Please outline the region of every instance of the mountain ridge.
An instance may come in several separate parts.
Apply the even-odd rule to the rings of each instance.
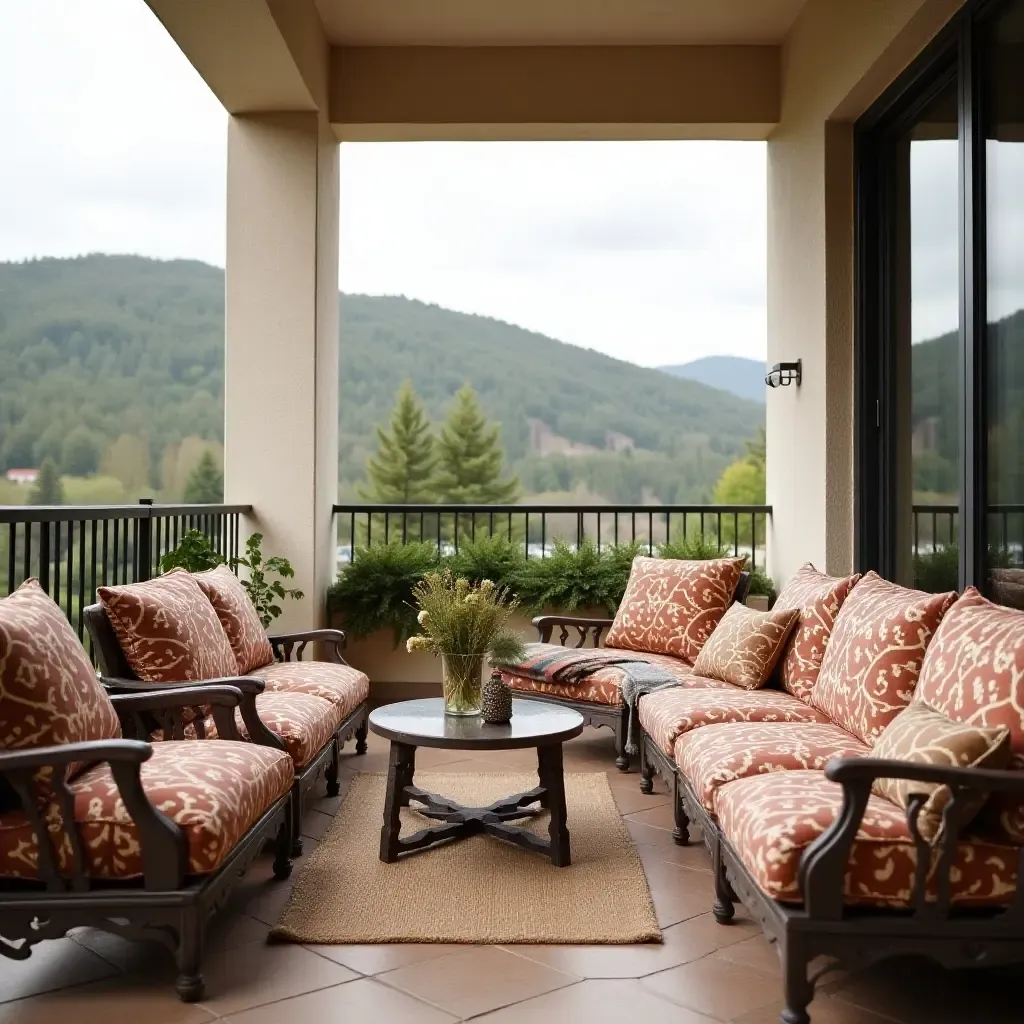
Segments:
[[[766,398],[764,381],[765,369],[762,361],[730,355],[714,355],[704,357],[682,364],[658,366],[659,371],[683,378],[695,381],[748,400],[764,403]]]

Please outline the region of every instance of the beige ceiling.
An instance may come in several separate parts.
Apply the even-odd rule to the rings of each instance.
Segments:
[[[330,41],[336,45],[443,45],[454,46],[714,44],[768,44],[781,42],[806,0],[315,0]]]

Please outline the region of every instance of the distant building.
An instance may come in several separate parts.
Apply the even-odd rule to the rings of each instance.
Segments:
[[[6,471],[6,477],[7,481],[21,485],[31,485],[35,484],[39,473],[39,469],[29,468],[13,468]]]

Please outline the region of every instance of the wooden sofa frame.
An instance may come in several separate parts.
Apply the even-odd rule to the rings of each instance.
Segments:
[[[354,734],[357,755],[366,753],[369,710],[369,701],[365,700],[352,710],[341,723],[330,741],[296,774],[293,790],[293,831],[291,856],[302,856],[301,826],[308,797],[321,780],[325,779],[327,796],[336,796],[340,792],[339,771],[340,750]],[[111,694],[147,693],[197,685],[193,682],[155,683],[141,681],[129,665],[105,609],[98,603],[85,607],[83,615],[100,667],[103,684]],[[340,653],[347,640],[341,630],[321,629],[268,637],[277,661],[299,660],[310,642],[321,642],[327,660],[336,664],[346,665]],[[265,682],[257,676],[233,677],[228,681],[242,692],[241,715],[251,741],[284,750],[286,744],[259,719],[254,698],[265,690]],[[226,680],[203,680],[202,683],[222,683]]]
[[[630,758],[625,748],[628,734],[629,710],[624,703],[616,706],[578,700],[542,692],[517,690],[513,691],[515,698],[551,702],[574,709],[583,716],[584,725],[611,728],[615,736],[616,766],[620,772],[629,772]],[[570,630],[576,630],[576,642],[572,645],[577,649],[585,647],[589,636],[592,647],[599,648],[602,635],[613,623],[613,618],[592,618],[556,615],[534,617],[532,624],[537,629],[540,642],[549,643],[555,627],[559,627],[559,643],[564,647],[570,637]],[[734,593],[734,602],[743,603],[749,594],[750,574],[742,571]]]
[[[640,744],[642,793],[651,793],[655,771],[667,782],[673,795],[676,843],[687,844],[689,820],[698,824],[712,858],[715,890],[714,916],[721,925],[732,922],[735,902],[742,902],[777,949],[782,964],[786,1005],[780,1016],[781,1024],[811,1024],[807,1009],[819,979],[838,969],[859,970],[883,959],[924,954],[948,968],[989,967],[1024,962],[1024,848],[1020,849],[1015,897],[1006,908],[957,908],[950,903],[950,880],[959,834],[977,805],[971,800],[997,792],[1024,796],[1024,772],[943,767],[869,758],[833,758],[824,769],[825,777],[842,786],[842,807],[834,822],[805,851],[798,870],[804,905],[786,905],[771,898],[762,889],[671,758],[642,730]],[[949,785],[953,796],[944,812],[942,838],[933,848],[921,835],[916,822],[927,797],[923,793],[911,796],[907,823],[916,846],[918,866],[908,910],[850,906],[844,902],[844,878],[851,849],[876,778],[895,778]],[[830,959],[827,966],[809,975],[810,962],[821,955]],[[930,870],[934,875],[936,899],[926,899]]]
[[[239,740],[233,709],[243,704],[243,692],[234,685],[195,685],[170,690],[110,697],[127,738],[0,752],[0,778],[17,796],[38,840],[40,881],[0,879],[0,954],[15,960],[27,959],[38,941],[60,937],[74,927],[93,926],[133,939],[156,940],[175,953],[178,971],[176,990],[186,1003],[203,998],[205,987],[201,969],[204,933],[209,919],[227,903],[230,894],[270,840],[275,844],[274,877],[283,880],[290,875],[293,800],[287,794],[276,800],[248,830],[213,874],[189,876],[187,841],[183,830],[149,801],[140,780],[140,766],[152,756],[153,746],[144,740],[154,718],[161,720],[177,739],[184,735],[185,709],[211,705],[219,738]],[[71,874],[61,874],[47,824],[37,805],[33,776],[41,767],[63,767],[73,762],[108,762],[125,806],[138,829],[144,874],[142,880],[98,880],[88,876],[82,839],[77,828],[66,824],[73,821],[73,798],[62,772],[53,774],[52,784],[64,823],[63,831],[72,852]]]

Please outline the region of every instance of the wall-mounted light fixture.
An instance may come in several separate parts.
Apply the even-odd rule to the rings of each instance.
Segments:
[[[797,361],[776,363],[765,376],[765,383],[768,387],[775,388],[781,386],[787,386],[793,383],[800,387],[802,375],[802,360]]]

